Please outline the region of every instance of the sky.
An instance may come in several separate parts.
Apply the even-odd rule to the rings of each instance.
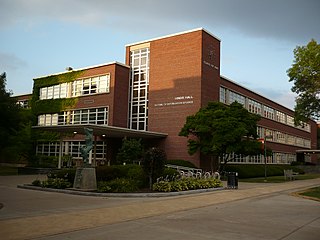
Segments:
[[[33,78],[65,71],[65,67],[81,68],[116,61],[125,63],[125,45],[132,43],[202,27],[216,36],[221,40],[221,65],[220,74],[246,87],[291,109],[295,106],[295,94],[291,92],[292,83],[288,81],[287,71],[293,63],[294,59],[293,51],[295,47],[306,45],[312,38],[320,43],[320,0],[158,0],[6,0],[0,0],[0,73],[7,72],[7,84],[6,89],[16,95],[32,93]]]

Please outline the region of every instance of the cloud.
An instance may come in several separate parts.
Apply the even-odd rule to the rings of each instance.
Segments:
[[[1,0],[0,5],[0,27],[4,27],[21,22],[41,24],[45,21],[62,21],[95,27],[120,28],[125,31],[139,31],[140,29],[159,32],[164,26],[167,30],[176,26],[180,27],[190,24],[218,29],[234,29],[243,34],[255,37],[272,38],[294,41],[307,41],[312,38],[320,39],[320,13],[320,0],[270,0],[266,1],[246,0],[239,1],[235,0],[191,0],[187,1],[181,0],[164,0],[160,1],[140,0],[111,0],[107,1],[101,0],[70,0],[66,1],[60,0],[51,1],[41,0]]]
[[[23,60],[19,58],[13,54],[0,52],[0,72],[5,72],[9,70],[17,70],[23,67],[27,66],[27,63]]]

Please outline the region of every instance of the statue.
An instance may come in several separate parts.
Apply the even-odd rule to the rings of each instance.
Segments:
[[[85,128],[84,127],[85,141],[85,146],[81,147],[80,150],[83,160],[84,163],[82,167],[78,167],[76,171],[73,188],[76,189],[80,189],[86,191],[96,191],[97,187],[96,179],[96,175],[95,168],[90,166],[89,165],[89,152],[92,150],[93,146],[93,129]]]
[[[89,152],[92,150],[93,146],[93,129],[85,128],[84,127],[85,137],[85,146],[81,147],[80,150],[81,154],[83,158],[84,165],[87,165],[89,162]]]

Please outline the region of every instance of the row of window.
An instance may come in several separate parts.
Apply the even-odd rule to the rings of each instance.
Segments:
[[[266,160],[267,164],[289,164],[294,161],[296,161],[296,155],[294,154],[289,153],[273,152],[272,156],[267,156]],[[245,156],[233,154],[231,154],[230,158],[233,159],[229,162],[231,163],[235,163],[254,164],[261,164],[265,163],[264,155],[249,156]]]
[[[85,146],[85,141],[63,141],[62,144],[62,156],[68,155],[73,157],[75,159],[80,159],[82,158],[80,149]],[[59,155],[60,147],[60,143],[58,142],[39,142],[38,144],[37,142],[36,153],[37,155],[54,156],[58,157]],[[105,142],[101,141],[97,141],[96,144],[96,159],[99,160],[105,160],[107,147]]]
[[[263,127],[258,127],[257,129],[257,133],[260,139],[261,138],[265,138],[266,135],[267,137],[266,136],[267,141],[268,141],[285,144],[301,147],[308,148],[310,149],[311,147],[311,141],[308,139],[306,139],[288,134],[280,131],[275,130],[267,129]]]
[[[109,92],[110,84],[110,74],[99,76],[77,80],[70,83],[63,83],[47,87],[40,88],[40,97],[39,95],[40,100],[49,99],[57,99],[61,98],[74,97],[88,95],[98,93],[105,93]]]
[[[258,114],[266,118],[273,120],[304,130],[308,132],[310,132],[310,125],[306,123],[303,123],[303,124],[299,126],[295,126],[293,117],[270,107],[262,104],[252,99],[246,97],[242,95],[231,90],[227,89],[223,87],[220,87],[220,102],[227,104],[230,104],[236,101],[244,106],[248,111],[253,113]]]
[[[38,118],[38,125],[41,126],[63,125],[74,124],[88,124],[107,125],[108,123],[108,107],[101,107],[99,108],[81,109],[52,114],[47,114],[39,115]]]

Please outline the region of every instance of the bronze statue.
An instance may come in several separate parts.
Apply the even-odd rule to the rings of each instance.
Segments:
[[[85,146],[81,147],[80,150],[81,154],[83,158],[84,165],[87,165],[89,162],[89,152],[92,150],[93,146],[93,129],[88,128],[84,128],[85,138]]]

